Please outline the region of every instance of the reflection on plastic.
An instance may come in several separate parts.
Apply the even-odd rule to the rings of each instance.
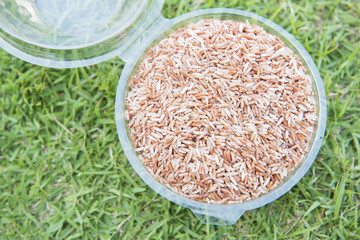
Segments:
[[[43,20],[49,27],[65,34],[86,34],[90,31],[92,35],[99,34],[96,32],[103,32],[100,30],[105,30],[107,25],[110,25],[119,13],[121,13],[120,17],[126,22],[130,17],[130,15],[134,9],[128,9],[124,0],[110,0],[94,1],[86,0],[88,1],[80,0],[36,0],[36,4],[39,14],[42,16]],[[79,38],[78,41],[82,41]],[[131,11],[124,11],[129,10]]]
[[[63,47],[72,48],[81,47],[101,41],[129,26],[133,20],[146,5],[146,1],[138,0],[127,1],[123,0],[1,0],[0,5],[4,6],[0,13],[0,25],[3,30],[19,39],[23,40],[36,45],[43,45],[50,46],[54,48]]]

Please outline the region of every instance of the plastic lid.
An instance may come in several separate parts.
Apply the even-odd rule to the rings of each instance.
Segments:
[[[139,36],[141,31],[153,16],[152,9],[160,9],[158,5],[162,5],[163,1],[150,0],[37,0],[0,0],[0,47],[12,54],[26,61],[43,66],[67,68],[83,66],[98,63],[120,54],[126,50],[126,46]]]

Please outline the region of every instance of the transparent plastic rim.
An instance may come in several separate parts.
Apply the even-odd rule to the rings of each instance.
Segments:
[[[316,66],[311,57],[304,47],[293,36],[280,26],[265,18],[249,12],[233,9],[218,8],[216,9],[207,9],[195,11],[185,14],[170,20],[159,26],[157,30],[147,40],[143,47],[135,50],[132,55],[133,59],[125,65],[117,87],[115,109],[115,116],[118,135],[124,152],[132,166],[141,178],[155,191],[172,202],[194,210],[214,212],[228,211],[235,208],[245,210],[249,210],[263,206],[277,199],[287,192],[296,184],[297,184],[310,168],[316,157],[322,144],[325,132],[327,115],[326,96],[321,77]],[[221,205],[198,202],[181,196],[168,189],[153,178],[147,171],[138,159],[132,147],[131,142],[127,135],[124,115],[125,109],[125,96],[127,89],[127,83],[139,58],[151,43],[165,31],[184,21],[203,16],[220,15],[220,14],[229,15],[236,15],[260,23],[266,30],[271,29],[273,34],[283,39],[287,40],[286,44],[290,43],[304,63],[308,70],[308,74],[312,77],[316,91],[318,107],[318,117],[317,128],[314,134],[313,143],[303,163],[295,170],[291,177],[281,183],[279,187],[255,199],[240,203]]]

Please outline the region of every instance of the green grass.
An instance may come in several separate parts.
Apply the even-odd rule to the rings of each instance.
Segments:
[[[257,0],[221,1],[213,0],[205,1],[167,0],[163,9],[164,16],[171,18],[195,9],[214,7],[231,7],[250,11],[271,19],[292,33],[309,51],[320,71],[325,85],[328,101],[328,122],[325,140],[315,163],[303,179],[290,191],[279,199],[261,208],[246,212],[234,226],[211,226],[201,224],[189,210],[169,202],[150,189],[136,174],[124,156],[117,136],[114,119],[114,106],[116,86],[124,63],[118,58],[97,65],[83,68],[62,70],[39,67],[19,60],[0,50],[0,239],[7,239],[170,239],[360,239],[360,200],[360,59],[360,3],[356,1],[300,1]]]

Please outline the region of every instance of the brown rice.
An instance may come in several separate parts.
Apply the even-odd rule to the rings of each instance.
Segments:
[[[308,149],[316,118],[316,104],[312,89],[311,79],[305,72],[303,64],[293,52],[277,37],[264,31],[261,27],[247,23],[224,20],[207,19],[187,26],[170,35],[151,48],[147,55],[130,81],[131,90],[126,98],[128,124],[135,150],[139,155],[139,159],[153,177],[175,192],[187,198],[216,204],[241,202],[258,197],[276,187],[303,159],[304,154]]]

